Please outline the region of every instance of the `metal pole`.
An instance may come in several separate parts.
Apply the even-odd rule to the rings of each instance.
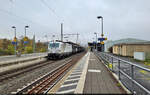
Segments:
[[[26,36],[26,26],[25,28],[25,38]]]
[[[120,60],[118,60],[118,69],[119,81],[120,79]]]
[[[48,37],[46,35],[47,43],[47,53],[48,51]]]
[[[102,39],[104,35],[103,32],[103,17],[101,16],[99,16],[96,18],[101,19],[101,27],[102,31],[101,29],[102,35],[101,33]],[[104,44],[101,44],[101,51],[104,52]],[[100,42],[102,42],[101,40]]]
[[[25,37],[26,37],[26,26],[24,28],[25,29]],[[24,42],[24,51],[25,51],[25,47],[26,47],[25,42]],[[24,40],[25,41],[25,40]]]
[[[14,28],[15,32],[15,39],[16,37],[16,28]]]
[[[16,34],[16,27],[14,26],[11,27],[14,29],[14,35],[15,47],[14,45],[15,54],[16,56],[16,50],[17,46],[16,41],[17,43]]]
[[[101,36],[103,39],[103,21],[101,17]],[[103,53],[103,44],[101,44],[102,50]]]
[[[131,76],[134,81],[134,67],[135,66],[131,65]],[[134,93],[134,82],[132,80],[132,90]]]
[[[34,33],[33,40],[33,51],[35,54],[35,35]]]
[[[26,36],[26,28],[29,28],[29,26],[25,26],[25,38]]]
[[[77,32],[77,38],[76,43],[77,45],[79,35]]]
[[[63,41],[63,23],[61,23],[61,41]]]
[[[103,32],[103,17],[101,18],[102,20],[101,19],[102,23],[102,35],[101,33],[102,39],[104,35]]]
[[[102,28],[101,27],[102,31],[102,35],[101,33],[102,39],[104,35],[103,32],[103,16],[101,19],[102,24],[101,22]],[[104,44],[102,44],[102,52],[104,52]]]
[[[96,51],[97,49],[97,32],[96,34]]]
[[[17,40],[15,43],[15,56],[16,54],[17,44]],[[15,39],[16,37],[16,28],[14,28],[15,32]]]
[[[97,50],[97,33],[96,32],[94,33],[96,36],[96,52]]]
[[[113,70],[113,56],[112,58],[112,72]]]

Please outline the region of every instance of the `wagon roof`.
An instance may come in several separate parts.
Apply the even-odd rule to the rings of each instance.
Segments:
[[[58,42],[66,43],[78,46],[79,46],[81,45],[68,41],[69,42],[64,42],[60,40],[55,40]]]

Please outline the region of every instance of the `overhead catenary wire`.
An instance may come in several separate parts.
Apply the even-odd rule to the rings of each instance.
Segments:
[[[15,1],[12,0],[8,0],[12,3]]]
[[[3,13],[7,14],[7,15],[15,17],[15,19],[16,19],[20,21],[18,22],[24,24],[31,23],[36,25],[41,26],[47,29],[50,29],[48,27],[36,22],[32,20],[18,15],[13,12],[12,11],[13,8],[11,6],[11,11],[10,11],[3,9],[0,8],[0,12]],[[9,0],[11,4],[15,5],[13,4],[15,4],[15,0]],[[20,19],[21,20],[19,20],[19,19]]]
[[[62,24],[62,22],[66,25],[65,26],[67,25],[71,30],[73,30],[70,26],[69,24],[65,23],[64,23],[64,19],[62,19],[62,17],[57,14],[54,9],[51,8],[45,0],[40,0],[43,4],[44,5],[57,17],[61,22]],[[65,22],[66,22],[66,21],[65,20]]]
[[[55,11],[55,10],[50,7],[45,0],[40,0],[42,4],[46,6],[58,19],[62,21],[61,22],[65,21],[62,19],[60,18],[63,18],[59,16]]]
[[[29,23],[36,24],[37,25],[47,27],[45,28],[50,29],[48,27],[35,22],[30,19],[28,19],[24,17],[20,16],[15,13],[11,11],[3,10],[5,9],[0,9],[0,12],[7,14],[11,16],[15,17],[15,20],[16,18],[19,22],[20,23],[26,24]],[[65,21],[67,23],[64,23],[64,21],[62,17],[56,13],[56,11],[52,8],[50,6],[46,1],[47,0],[40,0],[42,4],[48,8],[50,12],[54,14],[59,20],[62,24],[62,21],[65,25],[65,26],[69,27],[69,32],[68,30],[69,34],[72,30],[73,31],[72,27],[70,27],[70,24]],[[12,2],[13,6],[15,4],[15,0],[9,0],[11,4]],[[11,9],[13,9],[12,7]]]

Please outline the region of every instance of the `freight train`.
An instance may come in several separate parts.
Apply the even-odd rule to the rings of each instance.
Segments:
[[[73,54],[75,54],[81,52],[85,50],[84,47],[81,46],[72,42],[64,42],[57,40],[56,40],[52,42],[49,42],[48,47],[48,57],[47,55],[48,59],[61,59],[69,56]]]

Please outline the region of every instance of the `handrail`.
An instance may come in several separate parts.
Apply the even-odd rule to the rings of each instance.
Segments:
[[[146,68],[136,64],[122,59],[109,54],[102,52],[100,52],[100,57],[104,60],[108,62],[107,66],[108,65],[111,63],[112,60],[112,69],[109,69],[113,71],[113,66],[114,62],[113,64],[114,60],[115,59],[116,59],[118,64],[118,68],[117,66],[118,70],[119,81],[120,80],[121,80],[120,74],[124,75],[126,77],[132,81],[132,86],[135,84],[141,89],[145,92],[144,93],[150,94],[150,91],[139,83],[134,79],[134,68],[138,68],[144,70],[148,72],[150,72],[150,69]],[[120,64],[122,64],[119,62],[124,62],[130,65],[131,67],[131,73],[130,71],[131,75],[129,75],[122,70],[121,70],[120,66],[121,68]],[[135,88],[133,87],[129,89],[134,93],[133,89]],[[112,59],[110,62],[110,57]],[[109,59],[106,58],[107,56],[108,58]]]
[[[104,54],[112,57],[123,62],[127,63],[131,65],[133,65],[139,68],[147,71],[150,72],[150,69],[146,68],[141,66],[128,61],[124,60],[120,58],[118,58],[109,54],[103,53]],[[102,52],[101,51],[101,53],[102,53]]]

